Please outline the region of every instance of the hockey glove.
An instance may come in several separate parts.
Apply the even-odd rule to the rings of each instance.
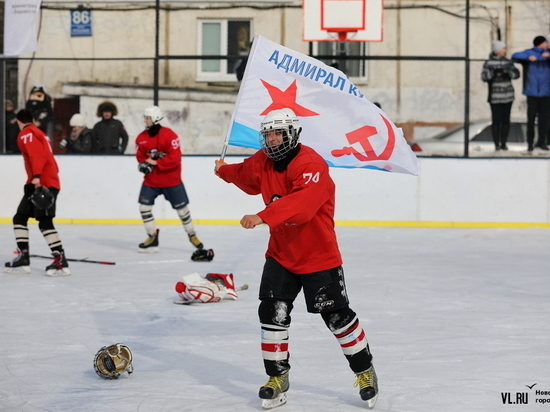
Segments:
[[[150,173],[153,169],[154,166],[147,162],[143,162],[138,164],[138,170],[146,175]]]
[[[191,260],[196,261],[212,261],[214,257],[214,253],[212,249],[200,249],[202,250],[197,250],[192,254],[191,259]]]

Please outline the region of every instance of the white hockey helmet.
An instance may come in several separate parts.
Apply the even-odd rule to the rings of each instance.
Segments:
[[[132,353],[128,347],[119,343],[116,344],[102,347],[96,354],[94,358],[94,369],[98,375],[104,379],[112,380],[118,378],[123,373],[127,371],[130,375],[133,371],[132,361],[133,359]]]
[[[70,120],[70,126],[73,127],[86,127],[86,123],[83,115],[78,113],[72,116]]]
[[[143,114],[144,118],[146,117],[150,117],[151,121],[150,125],[145,127],[148,128],[152,126],[152,125],[159,124],[159,122],[163,119],[163,115],[161,109],[157,106],[150,106],[146,108],[145,109]]]
[[[294,149],[299,144],[299,136],[302,131],[299,120],[293,110],[286,108],[274,110],[267,114],[261,124],[260,136],[260,141],[263,152],[269,157],[275,161],[280,160],[286,157],[290,151]],[[267,139],[269,135],[274,132],[278,132],[282,133],[283,139],[282,143],[276,146],[269,143]]]

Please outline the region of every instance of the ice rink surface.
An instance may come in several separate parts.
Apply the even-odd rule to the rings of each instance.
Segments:
[[[261,359],[257,292],[268,234],[266,226],[247,231],[237,226],[197,226],[198,237],[216,253],[213,262],[191,262],[192,248],[181,226],[161,226],[159,254],[138,254],[137,245],[146,238],[141,225],[57,225],[68,257],[115,261],[115,266],[71,262],[72,276],[55,278],[43,275],[49,260],[33,258],[31,275],[1,274],[0,303],[0,411],[143,411],[261,411],[257,390],[266,380]],[[337,227],[351,305],[366,330],[379,380],[380,394],[375,410],[401,412],[548,411],[550,398],[550,229],[501,229]],[[291,384],[286,405],[275,410],[283,412],[356,411],[365,409],[341,349],[318,315],[307,314],[301,294],[296,301],[290,330]],[[237,284],[250,284],[250,290],[239,292],[240,300],[190,306],[174,305],[176,281],[193,272],[233,273]],[[103,346],[121,341],[133,351],[135,372],[112,382],[99,378],[93,370],[93,356]],[[0,236],[4,261],[12,260],[15,247],[11,225],[0,225]],[[45,255],[50,253],[35,223],[31,227],[31,253]],[[537,391],[548,391],[549,395],[537,395]]]

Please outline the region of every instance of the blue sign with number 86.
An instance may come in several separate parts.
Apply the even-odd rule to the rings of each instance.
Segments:
[[[92,36],[92,15],[91,10],[70,10],[71,26],[71,37],[81,37]]]

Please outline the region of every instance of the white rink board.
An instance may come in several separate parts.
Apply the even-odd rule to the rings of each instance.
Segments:
[[[550,223],[550,159],[444,159],[420,158],[420,173],[419,177],[368,170],[331,168],[331,173],[337,185],[336,220],[341,221],[422,222],[479,222]],[[56,157],[59,165],[62,188],[59,200],[57,217],[61,219],[140,219],[137,200],[142,179],[134,156],[94,156],[60,155]],[[193,219],[205,219],[214,220],[239,219],[245,214],[254,213],[264,208],[260,196],[247,196],[232,185],[226,184],[213,174],[215,156],[183,156],[183,177],[190,200],[190,207]],[[22,157],[18,155],[5,155],[1,157],[0,180],[2,199],[0,203],[0,218],[12,218],[20,199],[25,177]],[[159,198],[154,210],[156,219],[177,219],[177,215],[163,198]],[[241,161],[243,157],[230,157],[226,159],[228,163]]]

